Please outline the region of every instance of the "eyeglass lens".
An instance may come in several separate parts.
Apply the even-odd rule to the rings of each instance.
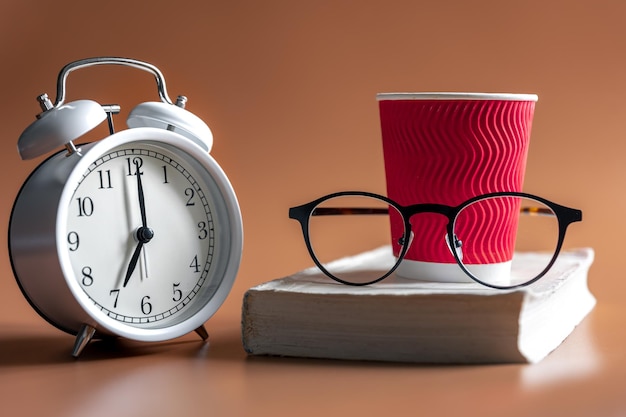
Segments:
[[[462,255],[461,264],[476,279],[488,285],[509,287],[520,285],[532,280],[541,274],[548,265],[557,248],[559,237],[558,218],[551,208],[539,201],[531,198],[512,196],[502,196],[479,200],[467,206],[459,212],[454,222],[454,233],[462,243]]]
[[[313,211],[309,220],[309,241],[316,258],[321,264],[326,265],[340,257],[355,255],[389,243],[391,239],[397,242],[401,240],[404,233],[400,230],[390,237],[390,214],[401,219],[401,214],[393,206],[389,206],[387,202],[373,197],[348,195],[331,198],[318,205]],[[339,270],[328,271],[342,281],[358,284],[363,284],[378,280],[382,276],[386,274],[388,270],[374,271],[365,274],[361,272],[357,274]]]
[[[559,238],[558,219],[550,207],[535,199],[515,196],[505,196],[479,200],[463,208],[454,219],[453,230],[460,247],[456,249],[459,260],[465,272],[484,284],[505,287],[523,284],[540,275],[548,265],[556,250]],[[401,228],[390,229],[390,216],[403,217],[396,208],[375,197],[345,195],[331,198],[320,203],[313,211],[309,220],[309,242],[317,260],[324,265],[340,257],[355,255],[392,242],[397,246],[406,239],[406,232]],[[387,270],[376,271],[366,274],[334,269],[327,271],[342,281],[356,284],[371,283],[386,274]],[[435,244],[444,246],[449,255],[448,263],[457,263],[449,247],[446,230],[443,225]],[[415,214],[410,220],[415,226],[412,231],[414,241],[420,238],[419,221],[413,221],[424,214]],[[417,253],[412,253],[410,245],[405,261],[422,261]],[[539,257],[528,257],[527,252],[540,252],[546,255]]]

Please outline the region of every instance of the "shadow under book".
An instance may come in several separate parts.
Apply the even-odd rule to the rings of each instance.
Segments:
[[[363,287],[346,286],[333,281],[316,268],[307,269],[288,277],[267,282],[249,289],[244,296],[242,315],[242,336],[244,348],[249,354],[300,357],[427,363],[537,363],[559,346],[593,308],[597,302],[587,286],[587,274],[595,256],[591,248],[561,252],[556,263],[546,275],[530,286],[514,290],[495,290],[476,283],[437,283],[403,279],[393,276],[379,283]],[[394,261],[389,245],[353,257],[337,260],[329,268],[352,268],[355,273],[387,268]],[[535,262],[542,254],[520,253],[525,262]]]

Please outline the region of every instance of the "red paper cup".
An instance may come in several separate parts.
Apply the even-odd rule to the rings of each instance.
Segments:
[[[532,121],[537,95],[528,94],[453,93],[382,93],[377,95],[379,106],[388,197],[403,205],[433,203],[455,206],[471,198],[491,192],[510,191],[522,191]],[[461,282],[470,280],[457,264],[446,242],[446,219],[443,215],[426,213],[413,216],[411,223],[414,234],[410,248],[396,272],[400,276],[427,280]],[[499,242],[473,242],[468,246],[463,244],[464,264],[480,265],[488,274],[503,274],[510,270],[517,215],[500,210],[498,214],[505,221],[482,226],[500,228],[491,235]],[[391,233],[396,236],[403,226],[399,218],[391,218]],[[476,224],[482,223],[480,218],[490,214],[475,212]],[[398,256],[400,248],[397,242],[392,242],[394,255]],[[500,248],[495,254],[492,247]]]

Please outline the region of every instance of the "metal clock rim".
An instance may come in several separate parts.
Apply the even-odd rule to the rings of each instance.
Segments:
[[[61,150],[46,157],[33,169],[22,183],[17,193],[11,209],[8,226],[7,235],[7,246],[9,250],[9,260],[14,278],[22,294],[33,310],[42,318],[52,326],[64,332],[74,336],[78,334],[79,329],[75,330],[62,325],[62,324],[55,321],[45,313],[42,310],[33,300],[20,279],[14,256],[12,256],[11,244],[14,224],[13,220],[17,206],[21,196],[30,180],[35,176],[39,169],[56,156],[57,155],[65,151]]]

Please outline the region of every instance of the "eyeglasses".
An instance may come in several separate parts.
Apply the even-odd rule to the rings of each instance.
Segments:
[[[562,247],[566,231],[570,224],[582,220],[582,211],[563,206],[534,195],[518,192],[498,192],[477,196],[457,206],[437,204],[417,204],[404,206],[384,196],[366,192],[348,191],[330,194],[303,205],[289,209],[289,217],[300,222],[307,249],[314,262],[324,274],[338,282],[349,285],[368,285],[382,280],[390,275],[404,262],[415,262],[404,258],[413,246],[422,246],[422,251],[431,249],[434,258],[423,260],[429,262],[457,263],[464,274],[479,283],[496,289],[508,289],[529,285],[544,276],[555,262]],[[389,233],[396,260],[392,267],[377,274],[357,274],[339,269],[328,270],[326,265],[337,257],[337,253],[355,255],[371,248],[373,244],[389,243]],[[495,275],[483,267],[486,262],[504,265],[506,271]],[[540,253],[545,256],[527,257],[528,253]]]

